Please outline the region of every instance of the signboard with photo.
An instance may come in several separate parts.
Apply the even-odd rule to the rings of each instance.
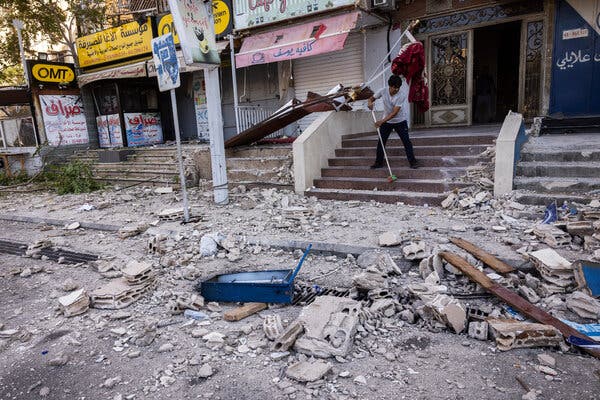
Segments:
[[[234,0],[235,15],[234,20],[236,30],[253,27],[287,19],[297,18],[312,14],[330,10],[340,7],[354,5],[355,0]]]
[[[186,64],[220,64],[220,58],[216,46],[214,27],[209,16],[209,10],[212,6],[211,2],[204,3],[203,1],[189,0],[168,0],[169,7],[173,16],[173,22],[178,34],[182,50]]]
[[[86,120],[83,110],[82,100],[80,95],[40,95],[39,97],[47,141],[50,146],[85,144],[89,142]]]
[[[167,91],[179,87],[180,85],[179,62],[177,56],[172,34],[169,33],[152,39],[153,58],[156,69],[159,89],[161,91]]]
[[[142,146],[163,143],[163,136],[160,115],[159,113],[124,113],[125,127],[128,147]]]
[[[231,0],[212,0],[213,14],[213,24],[215,32],[215,36],[217,40],[225,38],[233,29],[233,13],[232,11]],[[172,32],[175,45],[180,44],[179,38],[173,22],[173,15],[169,13],[161,16],[158,23],[158,35],[163,35]]]

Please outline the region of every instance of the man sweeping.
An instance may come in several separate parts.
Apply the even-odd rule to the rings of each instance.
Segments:
[[[399,89],[402,87],[402,78],[397,75],[391,75],[388,81],[388,87],[380,90],[368,100],[368,109],[373,110],[374,103],[377,99],[381,98],[383,102],[384,115],[383,119],[376,121],[374,126],[379,129],[380,137],[377,148],[375,162],[370,169],[382,168],[384,165],[384,147],[392,131],[395,130],[398,134],[403,144],[410,167],[414,169],[418,168],[419,164],[414,155],[413,147],[409,137],[408,128],[408,123],[407,94]]]

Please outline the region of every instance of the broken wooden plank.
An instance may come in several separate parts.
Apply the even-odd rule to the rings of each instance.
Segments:
[[[441,252],[440,256],[459,270],[470,279],[528,317],[533,319],[541,323],[553,326],[559,330],[566,339],[572,336],[594,342],[591,338],[583,334],[529,302],[517,294],[501,285],[493,281],[486,275],[470,264],[463,258],[451,252]],[[582,350],[595,357],[600,359],[600,350],[588,348],[581,348]]]
[[[242,306],[236,308],[225,312],[223,316],[224,320],[232,322],[234,321],[238,321],[263,310],[267,308],[267,303],[258,303],[254,302],[252,303],[247,303]]]
[[[472,243],[460,238],[453,237],[449,240],[457,246],[465,250],[471,254],[476,258],[484,263],[489,266],[497,272],[503,274],[513,272],[515,271],[515,268],[500,260],[491,254],[478,247]]]

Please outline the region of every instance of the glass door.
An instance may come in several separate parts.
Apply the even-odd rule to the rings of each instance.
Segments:
[[[472,31],[462,31],[449,34],[430,37],[429,42],[429,59],[431,107],[429,111],[429,121],[431,126],[444,126],[467,125],[471,124],[472,82]]]

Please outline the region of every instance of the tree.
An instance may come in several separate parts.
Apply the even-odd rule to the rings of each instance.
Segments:
[[[17,35],[12,23],[13,19],[17,18],[24,22],[24,28],[22,29],[23,43],[26,55],[32,53],[31,48],[33,44],[42,41],[47,41],[51,44],[62,44],[67,46],[70,54],[76,59],[75,37],[102,29],[105,18],[105,3],[91,0],[1,0],[0,5],[0,82],[4,82],[8,79],[6,72],[8,67],[14,67],[22,70]]]

